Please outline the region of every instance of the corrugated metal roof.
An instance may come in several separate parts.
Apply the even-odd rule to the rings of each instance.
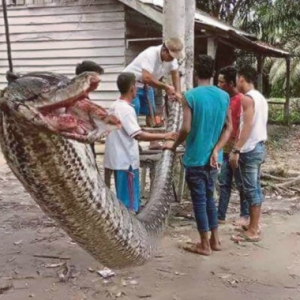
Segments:
[[[195,17],[195,22],[200,24],[217,32],[217,35],[224,39],[223,34],[227,35],[228,40],[233,39],[237,44],[238,49],[238,45],[243,48],[251,51],[255,51],[264,55],[268,56],[285,57],[289,56],[289,52],[275,47],[262,42],[258,41],[257,37],[244,31],[229,25],[215,18],[200,10],[196,10]],[[164,0],[118,0],[126,5],[127,5],[145,15],[156,22],[162,25],[163,21],[162,15],[162,11]]]
[[[255,36],[248,33],[244,31],[227,24],[217,19],[202,11],[198,10],[197,10],[195,14],[195,21],[206,25],[215,27],[226,31],[231,30],[235,31],[235,32],[244,36],[255,38]],[[163,6],[164,0],[136,0],[142,3],[148,4],[156,6],[163,8]]]

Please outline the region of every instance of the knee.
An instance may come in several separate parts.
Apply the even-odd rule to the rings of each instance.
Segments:
[[[261,194],[257,189],[253,188],[254,189],[245,189],[244,191],[244,195],[245,199],[249,204],[251,206],[261,206],[263,199],[262,195]]]

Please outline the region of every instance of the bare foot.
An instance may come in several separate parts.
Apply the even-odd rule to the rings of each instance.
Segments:
[[[239,227],[244,226],[248,226],[249,222],[249,219],[247,218],[242,217],[239,219],[234,221],[233,224],[235,226],[241,226]]]
[[[183,247],[184,250],[192,253],[206,256],[210,256],[212,253],[212,251],[209,246],[207,248],[205,245],[205,247],[200,243],[192,243],[190,244],[192,245]]]
[[[219,240],[215,241],[214,239],[210,239],[210,245],[212,250],[215,251],[220,251],[222,250],[221,243]]]

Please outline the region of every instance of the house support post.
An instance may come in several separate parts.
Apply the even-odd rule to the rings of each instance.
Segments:
[[[11,53],[11,46],[10,41],[9,26],[8,22],[7,9],[6,0],[2,0],[3,17],[4,21],[5,29],[6,42],[7,48],[7,56],[9,65],[9,69],[12,73],[13,71],[13,67]]]
[[[284,122],[287,126],[289,124],[290,110],[290,66],[291,64],[290,57],[287,57],[286,60],[286,95],[286,99],[284,107]]]
[[[257,81],[257,88],[262,94],[263,92],[263,63],[264,59],[263,56],[259,55],[257,58],[257,72],[258,76]]]
[[[207,41],[207,55],[211,56],[214,60],[216,57],[217,50],[218,44],[218,39],[214,37],[210,38],[208,38]],[[213,77],[211,80],[211,84],[213,84]]]
[[[193,85],[194,81],[194,51],[195,29],[195,21],[196,1],[194,0],[185,0],[185,12],[186,10],[185,19],[185,47],[186,55],[185,64],[186,74],[185,78],[186,88],[188,90],[194,87]]]

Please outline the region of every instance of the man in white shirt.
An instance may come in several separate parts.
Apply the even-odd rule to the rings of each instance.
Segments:
[[[117,83],[118,88],[121,94],[120,98],[115,101],[109,109],[109,113],[114,115],[121,121],[122,129],[113,131],[107,136],[104,157],[104,167],[114,171],[116,193],[119,200],[130,210],[137,213],[139,210],[140,199],[139,178],[139,155],[138,140],[143,141],[166,140],[172,140],[176,138],[177,134],[173,132],[165,133],[149,133],[142,131],[137,121],[135,110],[131,103],[136,95],[136,81],[134,73],[123,72],[118,76]]]
[[[267,101],[261,93],[255,89],[254,84],[256,80],[257,74],[255,69],[249,66],[245,66],[238,71],[237,82],[237,89],[245,95],[241,100],[242,107],[241,128],[240,135],[230,154],[230,161],[233,169],[239,168],[241,173],[242,191],[250,206],[250,221],[249,226],[242,226],[240,234],[232,237],[233,242],[242,241],[255,242],[260,241],[259,221],[261,213],[261,207],[263,200],[263,195],[261,190],[260,179],[261,164],[264,162],[266,153],[265,144],[267,137],[268,105]]]
[[[183,59],[183,44],[179,38],[170,38],[163,43],[162,45],[150,47],[142,52],[125,68],[123,72],[132,72],[136,77],[138,87],[136,96],[132,103],[134,105],[137,115],[146,115],[146,125],[150,127],[154,126],[152,117],[156,115],[155,106],[155,100],[153,88],[165,90],[168,95],[174,96],[178,96],[181,90],[180,87],[180,78],[178,68],[178,59]],[[164,76],[170,75],[171,74],[173,86],[159,81]],[[150,149],[160,149],[158,142],[150,142]]]

